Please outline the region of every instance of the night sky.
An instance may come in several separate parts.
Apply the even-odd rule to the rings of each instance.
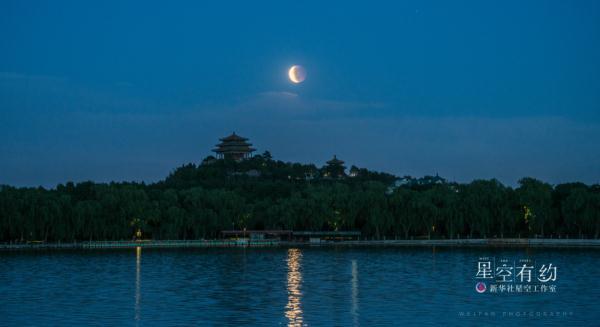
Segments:
[[[600,1],[411,1],[379,2],[237,1],[154,2],[146,1],[0,1],[0,184],[53,187],[67,181],[157,181],[182,164],[202,161],[220,138],[234,131],[249,138],[260,153],[268,149],[277,160],[322,164],[335,154],[348,164],[403,175],[419,176],[438,173],[449,180],[466,182],[479,178],[496,178],[508,185],[515,185],[520,177],[530,176],[552,183],[575,181],[600,183]],[[295,63],[306,67],[307,79],[297,86],[288,80],[287,69]]]

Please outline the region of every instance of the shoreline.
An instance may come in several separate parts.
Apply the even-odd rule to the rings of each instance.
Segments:
[[[60,250],[69,249],[82,249],[86,250],[101,249],[159,248],[170,248],[175,249],[182,248],[220,248],[295,247],[326,247],[347,246],[357,247],[382,246],[415,247],[507,247],[526,248],[530,247],[543,248],[591,248],[600,249],[600,239],[512,239],[457,239],[435,240],[397,240],[341,241],[304,242],[296,241],[262,240],[182,240],[160,241],[101,241],[66,243],[41,243],[19,244],[0,244],[0,251]]]

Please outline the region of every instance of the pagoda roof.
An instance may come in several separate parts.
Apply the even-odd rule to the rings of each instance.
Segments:
[[[213,152],[222,153],[243,153],[256,151],[256,149],[251,147],[245,146],[226,146],[222,147],[212,149]]]
[[[344,161],[337,159],[336,155],[334,155],[332,159],[328,161],[327,162],[328,165],[343,165],[344,163]]]
[[[219,139],[221,140],[219,141],[228,142],[235,141],[239,142],[243,142],[248,140],[249,139],[238,135],[234,132],[230,135]]]
[[[243,141],[225,141],[220,143],[215,145],[215,146],[219,147],[228,146],[250,146],[253,144]]]
[[[230,135],[222,138],[220,138],[220,143],[215,145],[215,147],[212,151],[219,154],[247,154],[257,150],[252,147],[251,148],[252,144],[247,142],[248,138],[240,136],[234,132]]]

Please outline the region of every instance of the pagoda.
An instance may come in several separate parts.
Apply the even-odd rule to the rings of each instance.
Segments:
[[[340,160],[334,155],[332,159],[326,162],[327,164],[325,168],[325,175],[326,177],[335,178],[341,178],[345,177],[345,170],[344,161]]]
[[[247,142],[248,138],[241,137],[234,132],[232,134],[223,138],[220,138],[221,143],[217,144],[215,149],[211,150],[216,153],[218,159],[230,159],[234,160],[239,161],[252,157],[252,152],[257,149],[251,147],[252,144]]]

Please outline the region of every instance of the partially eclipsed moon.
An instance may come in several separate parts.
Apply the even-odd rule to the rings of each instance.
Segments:
[[[300,83],[304,81],[306,77],[306,72],[304,68],[302,66],[298,65],[294,65],[289,69],[288,74],[289,78],[292,82],[296,84]]]

